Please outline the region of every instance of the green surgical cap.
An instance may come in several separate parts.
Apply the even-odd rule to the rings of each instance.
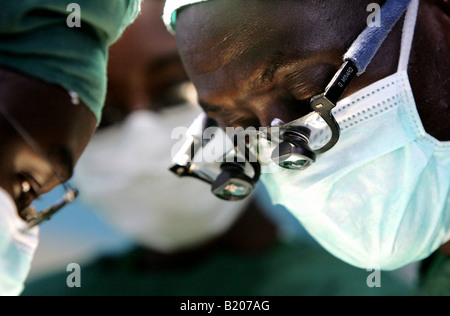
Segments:
[[[164,11],[163,19],[167,27],[170,32],[175,33],[175,27],[177,16],[177,12],[180,8],[201,2],[207,1],[209,0],[166,0]]]
[[[106,96],[108,49],[121,35],[128,25],[134,21],[139,13],[141,0],[9,0],[1,2],[0,17],[0,66],[10,68],[52,84],[58,85],[70,92],[76,93],[95,115],[100,123],[101,115]],[[68,27],[68,21],[75,21],[74,17],[76,12],[80,12],[81,27]],[[80,11],[68,6],[73,3],[78,4]]]

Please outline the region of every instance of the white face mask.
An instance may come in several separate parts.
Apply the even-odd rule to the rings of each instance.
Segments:
[[[160,114],[147,111],[136,112],[130,115],[123,124],[97,133],[94,137],[77,166],[75,180],[80,188],[80,198],[100,211],[105,220],[137,242],[163,252],[171,252],[194,246],[213,238],[227,230],[244,210],[248,202],[235,203],[219,200],[208,191],[209,186],[203,183],[186,179],[179,179],[168,170],[171,163],[171,154],[173,146],[179,141],[171,139],[172,132],[175,127],[187,126],[200,112],[200,108],[189,105],[184,105],[164,111]]]
[[[34,228],[26,232],[22,232],[28,225],[19,216],[15,204],[11,198],[4,190],[0,188],[0,268],[0,296],[15,296],[20,295],[23,290],[25,281],[29,273],[33,257],[38,245],[38,227]]]
[[[408,12],[405,29],[399,72],[367,87],[340,102],[333,113],[342,129],[341,139],[334,148],[318,157],[316,164],[304,171],[291,171],[278,168],[276,173],[263,175],[262,179],[274,203],[283,205],[292,212],[315,239],[330,252],[347,263],[362,268],[374,268],[393,270],[428,257],[450,238],[450,142],[440,142],[425,132],[418,113],[406,71],[417,11]]]

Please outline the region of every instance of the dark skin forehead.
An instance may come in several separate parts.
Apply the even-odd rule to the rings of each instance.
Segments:
[[[351,44],[365,28],[368,15],[367,5],[374,1],[337,1],[331,2],[317,1],[215,0],[188,7],[179,13],[177,23],[177,42],[186,70],[198,90],[204,109],[224,126],[247,125],[268,125],[273,118],[278,117],[286,121],[298,118],[310,111],[307,99],[322,91],[342,62],[342,57]],[[442,115],[448,116],[449,96],[443,80],[438,84],[432,83],[436,77],[448,78],[450,73],[448,62],[449,44],[447,15],[435,5],[430,5],[422,1],[409,70],[412,84],[421,117],[427,130],[431,134],[442,140],[450,139],[448,129],[442,121]],[[357,78],[348,89],[347,95],[397,71],[402,25],[398,23],[363,76]],[[430,66],[430,60],[441,61],[432,63],[432,72],[424,73],[424,69]]]
[[[366,7],[363,3],[357,6],[346,5],[333,7],[326,6],[320,1],[242,1],[238,0],[224,1],[219,0],[187,8],[179,16],[177,34],[178,45],[184,62],[188,72],[199,91],[200,98],[207,104],[225,105],[242,109],[252,102],[259,102],[260,112],[268,112],[272,109],[269,103],[290,102],[296,100],[305,100],[320,92],[326,85],[342,62],[342,56],[360,32],[365,29],[367,16]],[[302,107],[295,115],[304,114],[308,107]],[[266,121],[260,124],[267,125]]]
[[[290,54],[303,55],[305,59],[310,55],[319,51],[335,49],[342,50],[344,46],[348,46],[365,27],[367,15],[366,8],[368,1],[361,1],[357,6],[345,4],[341,6],[326,6],[323,1],[307,0],[303,1],[237,0],[218,0],[188,7],[179,13],[177,24],[177,37],[180,51],[187,62],[188,71],[199,74],[213,71],[241,58],[241,64],[246,64],[255,57],[262,58],[275,52]],[[350,34],[343,34],[343,29],[347,30],[349,25],[354,29]],[[206,57],[206,62],[202,63],[196,62]],[[310,41],[315,37],[317,41]]]

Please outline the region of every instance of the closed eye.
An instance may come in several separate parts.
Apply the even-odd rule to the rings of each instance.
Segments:
[[[232,109],[228,108],[228,107],[210,104],[199,100],[199,103],[207,115],[212,119],[216,120],[222,128],[229,127],[259,127],[260,125],[259,120],[253,115],[248,111],[241,109]]]
[[[200,100],[199,103],[203,110],[207,113],[222,113],[226,112],[225,109],[225,107],[217,105],[210,104],[204,101]]]

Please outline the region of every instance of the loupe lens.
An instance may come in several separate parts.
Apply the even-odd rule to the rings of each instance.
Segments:
[[[306,169],[312,165],[314,161],[313,161],[307,157],[302,156],[298,156],[294,154],[295,155],[292,155],[286,160],[282,162],[279,162],[278,165],[283,168],[291,170],[302,170]]]
[[[224,200],[231,201],[237,201],[242,200],[249,196],[252,192],[254,188],[252,179],[245,175],[243,167],[236,163],[224,163],[221,168],[222,172],[215,181],[212,186],[212,192],[218,197]]]
[[[306,129],[298,129],[294,131],[286,131],[284,135],[284,141],[277,146],[272,154],[273,161],[283,168],[293,170],[303,170],[309,167],[315,162],[316,156],[309,146],[308,139],[310,132]]]
[[[243,199],[247,197],[253,190],[253,186],[249,183],[245,181],[238,179],[230,179],[214,190],[213,189],[213,193],[218,197],[225,200],[232,201],[238,201]]]

